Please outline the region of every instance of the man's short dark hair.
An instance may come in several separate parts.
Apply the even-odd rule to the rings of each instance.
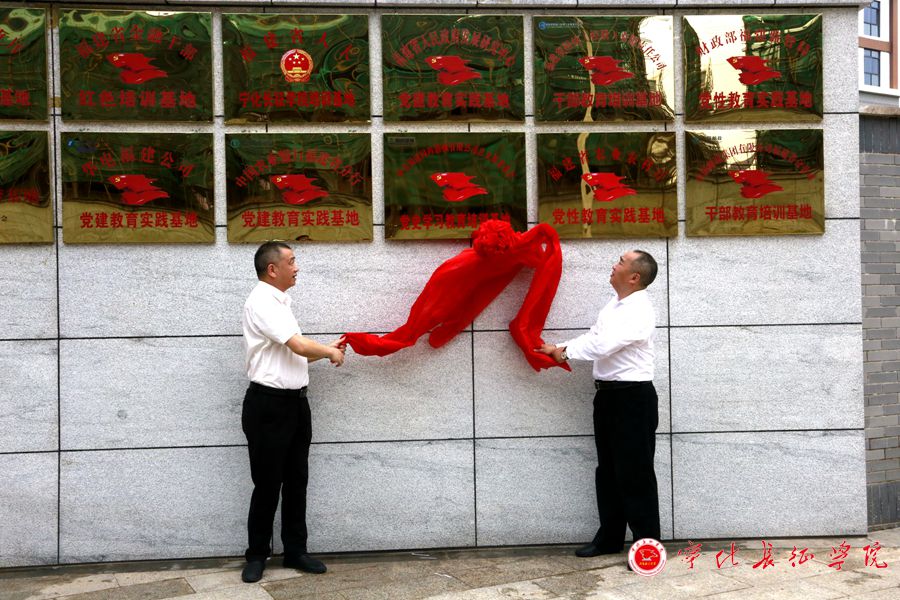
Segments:
[[[270,241],[262,244],[257,250],[254,257],[254,263],[257,275],[260,279],[266,273],[268,265],[276,263],[280,257],[282,249],[292,250],[290,246],[283,242],[274,241]]]
[[[632,261],[632,271],[640,274],[640,281],[643,289],[649,286],[655,279],[658,271],[658,267],[656,261],[648,252],[640,250],[634,250],[633,252],[639,255]]]

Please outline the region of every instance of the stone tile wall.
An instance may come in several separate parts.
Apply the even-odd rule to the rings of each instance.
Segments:
[[[218,186],[216,243],[187,246],[68,245],[57,228],[56,245],[0,247],[0,566],[242,554],[250,480],[239,416],[245,382],[241,370],[240,307],[253,285],[252,246],[226,243],[223,190]],[[866,530],[858,190],[855,2],[652,2],[579,1],[566,4],[572,13],[610,14],[649,11],[679,15],[742,10],[821,11],[825,17],[826,114],[822,124],[826,144],[826,232],[824,236],[712,239],[678,237],[668,240],[565,241],[563,279],[546,327],[546,339],[559,342],[590,326],[610,292],[606,274],[622,252],[636,245],[656,255],[662,271],[650,291],[659,316],[656,384],[661,395],[657,461],[664,539],[860,534]],[[316,362],[311,371],[314,422],[309,517],[313,552],[575,542],[587,540],[597,524],[594,503],[590,365],[578,364],[572,373],[531,371],[505,330],[529,285],[524,273],[472,326],[446,347],[432,351],[425,342],[385,359],[351,356],[340,370]],[[376,228],[373,243],[299,245],[300,278],[291,293],[305,334],[327,341],[348,330],[391,330],[405,320],[406,311],[436,266],[468,245],[463,242],[386,242],[383,238],[381,135],[387,131],[522,131],[528,144],[529,221],[536,222],[535,134],[566,129],[558,126],[474,124],[386,124],[380,119],[380,14],[412,8],[411,2],[369,2],[169,2],[164,6],[212,11],[217,36],[221,12],[238,9],[339,11],[354,5],[371,16],[374,100],[372,125],[351,128],[372,135]],[[531,39],[530,18],[561,2],[414,2],[414,6],[457,10],[505,8],[525,16],[526,42]],[[212,125],[115,124],[113,130],[211,132],[219,148],[218,181],[224,177],[221,147],[227,129],[219,115]],[[56,114],[46,127],[57,141],[62,131],[91,130],[95,123],[66,123]],[[650,128],[674,130],[683,148],[684,127],[677,95],[677,122]],[[347,130],[336,126],[269,128],[274,131]],[[221,116],[222,77],[216,75],[214,105]],[[529,65],[526,107],[533,114]],[[597,125],[598,130],[639,127]]]

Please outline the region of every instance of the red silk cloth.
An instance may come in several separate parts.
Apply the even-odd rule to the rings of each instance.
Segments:
[[[525,233],[516,233],[508,222],[490,219],[473,232],[473,246],[441,264],[434,272],[410,310],[407,322],[392,332],[381,336],[358,332],[345,334],[345,340],[358,354],[384,356],[415,344],[419,337],[429,332],[428,342],[434,349],[444,345],[470,324],[526,266],[534,269],[531,284],[519,312],[509,325],[511,335],[524,354],[527,361],[536,371],[557,366],[570,370],[566,363],[559,364],[549,356],[535,351],[543,342],[541,334],[561,277],[562,261],[558,235],[550,225],[540,224]]]

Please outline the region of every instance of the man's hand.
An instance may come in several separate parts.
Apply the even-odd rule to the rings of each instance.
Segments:
[[[329,345],[328,347],[331,351],[328,357],[331,363],[337,367],[339,367],[343,364],[345,356],[344,350],[340,347]]]
[[[565,362],[562,357],[563,352],[565,351],[565,347],[561,347],[551,344],[544,343],[541,347],[534,351],[551,356],[557,363]]]
[[[343,352],[347,352],[346,351],[347,344],[345,335],[340,338],[328,344],[328,346],[339,349]]]

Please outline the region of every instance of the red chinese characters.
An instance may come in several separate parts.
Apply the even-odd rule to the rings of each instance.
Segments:
[[[786,221],[809,220],[813,219],[813,210],[810,204],[803,203],[799,204],[759,205],[750,205],[746,206],[730,205],[707,206],[705,211],[710,221],[741,221],[745,222],[752,221]]]
[[[4,88],[0,90],[0,106],[8,107],[11,106],[31,106],[30,91],[26,89]]]
[[[701,92],[698,96],[698,103],[701,110],[715,110],[747,108],[779,109],[783,108],[792,109],[813,107],[813,96],[811,92],[787,90],[789,91],[752,91],[740,92],[732,91],[727,93],[723,92]]]
[[[622,208],[572,209],[555,209],[552,213],[553,220],[552,225],[579,225],[627,223],[638,223],[643,224],[656,223],[665,224],[665,212],[663,208],[657,207],[652,208],[646,207],[626,207]]]
[[[322,151],[291,148],[273,150],[265,159],[260,159],[242,169],[241,174],[234,179],[235,184],[240,188],[244,188],[258,178],[267,175],[285,175],[282,165],[317,166],[329,169],[337,172],[339,176],[348,181],[354,186],[363,183],[365,179],[363,173],[352,165],[344,164],[342,157]]]
[[[487,109],[500,108],[510,108],[510,101],[509,94],[501,92],[496,93],[492,92],[407,92],[399,93],[399,100],[402,108],[411,110],[429,108],[441,108],[445,109],[462,108],[483,108]]]
[[[140,147],[136,155],[134,146],[127,146],[118,148],[118,154],[114,154],[111,149],[94,154],[90,160],[81,165],[82,172],[93,177],[98,175],[101,169],[113,169],[117,167],[127,167],[130,171],[132,163],[157,164],[169,169],[180,173],[182,177],[188,177],[193,171],[196,166],[192,163],[188,163],[183,160],[176,165],[176,160],[173,153],[167,150],[160,150],[153,146],[146,146]]]
[[[740,155],[756,153],[765,153],[789,162],[793,165],[797,173],[805,176],[812,181],[818,173],[793,151],[788,148],[776,144],[748,142],[732,146],[716,153],[699,169],[696,179],[701,182],[716,168],[726,163],[727,159]]]
[[[516,57],[512,52],[512,47],[500,40],[492,38],[488,33],[466,28],[454,27],[431,31],[406,41],[397,51],[392,52],[391,61],[401,67],[405,67],[409,61],[413,60],[427,51],[432,54],[434,48],[461,47],[477,48],[503,61],[508,68],[514,64]]]
[[[85,211],[79,215],[81,229],[177,229],[186,228],[195,229],[199,225],[197,213],[193,212],[167,212],[161,211],[151,212]]]
[[[772,554],[772,543],[767,543],[764,539],[762,542],[763,548],[763,554],[761,559],[756,563],[753,566],[754,569],[761,567],[763,570],[769,567],[774,567],[775,563]]]
[[[39,189],[31,187],[11,187],[7,188],[0,188],[0,203],[24,203],[31,204],[36,206],[40,204],[41,199]]]
[[[333,209],[325,209],[321,210],[247,210],[241,213],[242,224],[243,228],[268,227],[310,227],[314,226],[321,227],[358,227],[360,223],[359,213],[355,210]]]
[[[173,110],[179,108],[193,109],[197,107],[196,97],[193,92],[179,89],[158,91],[146,90],[106,90],[96,91],[83,89],[78,91],[78,105],[84,107],[97,107],[109,109],[118,107],[123,108],[159,108]]]
[[[468,213],[429,214],[419,215],[404,215],[400,217],[400,230],[461,229],[476,229],[483,223],[489,220],[499,220],[509,223],[511,219],[510,213]]]
[[[331,107],[338,108],[344,106],[351,107],[356,106],[356,97],[352,92],[326,91],[288,91],[270,90],[260,91],[239,91],[238,98],[242,108],[304,108]]]
[[[792,54],[796,56],[806,56],[811,48],[807,42],[798,39],[792,34],[776,29],[769,29],[763,28],[750,30],[744,29],[726,31],[712,36],[706,40],[701,40],[694,50],[696,54],[702,56],[707,54],[711,51],[728,44],[752,42],[756,44],[767,43],[782,44]]]
[[[461,153],[472,154],[473,158],[478,158],[491,163],[504,173],[505,177],[511,180],[515,178],[516,173],[513,166],[509,164],[498,154],[490,151],[480,145],[467,143],[450,143],[431,146],[418,150],[413,156],[406,160],[396,172],[397,177],[402,177],[409,171],[427,157],[437,155],[451,153]]]
[[[598,92],[594,93],[566,92],[555,92],[554,101],[560,109],[565,108],[591,107],[600,108],[635,108],[658,107],[663,105],[663,99],[661,94],[657,92],[646,92],[642,91],[630,92]]]
[[[668,66],[662,61],[662,57],[650,40],[642,39],[630,31],[607,29],[595,29],[588,33],[589,38],[592,43],[604,42],[617,40],[624,46],[631,49],[639,50],[641,54],[654,64],[656,69],[661,70]],[[575,50],[579,50],[584,47],[584,41],[580,35],[574,35],[570,38],[565,40],[548,55],[545,61],[544,67],[546,71],[551,72],[555,69],[560,59]]]
[[[683,556],[682,560],[689,564],[688,569],[693,569],[695,560],[700,557],[702,545],[700,542],[695,544],[689,540],[687,547],[678,551],[678,556]]]
[[[638,166],[641,171],[651,176],[656,182],[661,183],[670,177],[670,169],[659,163],[649,156],[641,156],[635,151],[623,152],[619,147],[606,148],[598,147],[592,150],[584,150],[576,157],[562,157],[560,165],[552,165],[547,169],[547,173],[553,181],[558,181],[563,178],[564,173],[576,169],[578,161],[583,165],[588,165],[592,155],[596,161],[605,162],[608,157],[615,161],[622,161],[625,165]],[[586,178],[585,182],[593,189],[601,183],[594,177],[595,183]],[[594,199],[601,199],[597,194]],[[610,186],[604,184],[605,188]]]

